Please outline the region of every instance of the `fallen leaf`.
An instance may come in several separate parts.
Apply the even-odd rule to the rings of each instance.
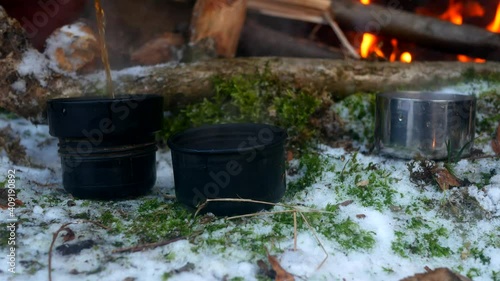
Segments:
[[[366,215],[364,214],[357,214],[356,217],[360,219],[362,219],[366,218]]]
[[[491,142],[491,144],[493,151],[497,154],[495,155],[500,155],[500,122],[497,128],[495,136],[494,137]]]
[[[2,188],[0,185],[0,209],[5,210],[9,208],[8,204],[9,196],[9,192],[8,194],[9,189],[5,188]],[[16,206],[20,206],[24,205],[22,201],[16,198],[14,201],[15,205]]]
[[[338,204],[340,206],[347,206],[353,203],[355,201],[351,200],[347,200]]]
[[[72,269],[68,272],[73,275],[77,275],[81,273],[76,269]]]
[[[434,171],[434,176],[439,186],[443,191],[447,190],[451,187],[457,187],[461,186],[461,182],[452,174],[446,169],[444,168],[439,168],[435,170]]]
[[[270,278],[273,279],[275,278],[276,274],[277,273],[272,270],[270,270],[267,264],[261,259],[257,261],[257,264],[259,268],[259,274]]]
[[[83,250],[92,248],[95,244],[96,243],[92,240],[82,240],[84,241],[79,241],[75,243],[71,244],[63,244],[55,248],[56,251],[60,254],[64,256],[67,255],[74,255],[78,254]]]
[[[280,264],[276,257],[269,254],[269,253],[266,248],[268,260],[271,265],[272,269],[276,272],[275,281],[293,281],[295,280],[293,275],[289,273],[285,270],[283,268]]]
[[[402,279],[399,281],[471,281],[471,279],[456,273],[447,268],[438,268],[434,270],[428,270],[428,272],[424,273],[420,273],[416,274],[413,276]]]
[[[359,187],[363,187],[368,185],[369,183],[369,181],[367,180],[363,180],[355,184]]]
[[[66,233],[62,235],[64,243],[65,242],[71,241],[75,239],[75,233],[68,227],[65,228],[62,230],[66,231]]]
[[[173,276],[171,275],[176,275],[185,272],[189,272],[193,270],[194,270],[195,266],[193,263],[188,262],[183,266],[179,268],[175,269],[172,270],[167,273],[168,275]]]

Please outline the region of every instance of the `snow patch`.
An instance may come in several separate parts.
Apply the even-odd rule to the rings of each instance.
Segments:
[[[22,79],[18,80],[12,84],[11,83],[11,87],[14,91],[22,93],[26,92],[26,81]]]
[[[30,49],[25,51],[22,57],[22,59],[17,68],[18,72],[21,76],[28,76],[30,75],[35,77],[39,81],[40,85],[44,87],[47,86],[47,81],[49,74],[49,69],[48,67],[50,62],[45,56],[34,49]]]

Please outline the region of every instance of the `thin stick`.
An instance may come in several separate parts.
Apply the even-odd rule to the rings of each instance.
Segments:
[[[51,276],[52,268],[52,254],[54,245],[56,240],[58,236],[61,231],[65,230],[66,227],[72,224],[86,223],[90,223],[98,226],[107,230],[110,230],[110,228],[98,222],[86,220],[80,220],[82,221],[78,221],[66,223],[61,226],[54,234],[53,232],[53,237],[49,248],[48,257],[48,281],[52,281],[52,274]]]
[[[249,199],[239,198],[212,198],[214,199],[207,198],[204,202],[199,205],[194,215],[196,217],[201,210],[206,207],[207,204],[211,202],[239,202],[252,203],[256,203],[274,206],[290,207],[289,206],[282,204],[278,203],[274,203],[263,201]]]
[[[311,40],[315,40],[317,33],[319,30],[323,25],[321,24],[315,24],[315,25],[311,31],[308,37]]]
[[[275,206],[279,206],[292,209],[290,210],[279,211],[273,212],[262,212],[250,214],[235,216],[226,219],[230,219],[259,216],[266,214],[272,214],[287,213],[292,212],[294,216],[294,251],[297,247],[297,222],[296,215],[298,212],[303,219],[310,230],[312,231],[313,235],[325,254],[325,257],[322,261],[318,266],[317,269],[321,268],[324,263],[325,263],[329,256],[327,251],[320,239],[317,233],[306,218],[303,213],[319,213],[336,214],[329,211],[316,210],[308,208],[301,211],[295,206],[291,206],[279,203],[274,203],[263,201],[249,199],[239,198],[216,198],[212,199],[206,199],[206,201],[199,206],[197,211],[195,215],[204,207],[210,202],[236,202],[257,203]]]
[[[348,52],[350,56],[356,59],[360,59],[360,57],[358,53],[350,43],[346,37],[345,36],[343,32],[335,21],[333,20],[331,9],[328,10],[323,13],[324,17],[333,30],[336,35],[341,43]]]
[[[274,206],[278,206],[295,210],[299,212],[314,213],[336,214],[333,212],[321,210],[318,210],[306,207],[300,209],[296,206],[292,206],[285,204],[279,203],[275,203],[264,201],[250,199],[240,198],[214,198],[212,199],[207,199],[202,203],[198,207],[197,211],[195,213],[195,217],[209,202],[236,202],[255,203],[269,205]],[[259,215],[260,214],[267,214],[265,213],[255,213],[253,214],[230,217],[231,219],[236,218],[248,216],[252,216],[255,214]]]
[[[326,255],[322,262],[318,265],[317,270],[321,268],[324,263],[325,263],[329,256],[323,244],[319,238],[315,230],[310,224],[306,217],[305,217],[303,213],[299,212],[299,213],[304,220],[308,227],[312,232],[315,238]]]
[[[254,213],[248,214],[234,216],[228,217],[227,216],[226,220],[230,220],[242,218],[258,216],[263,215],[271,215],[285,213],[296,212],[296,210],[283,210],[285,211],[281,211],[263,212]]]
[[[134,252],[137,252],[142,251],[147,249],[147,250],[166,245],[170,244],[174,242],[186,239],[186,237],[177,237],[172,239],[154,243],[149,243],[135,246],[122,248],[116,249],[112,251],[113,255],[115,253]]]
[[[213,199],[206,199],[206,202],[239,202],[256,203],[270,205],[275,206],[277,206],[290,207],[286,205],[279,203],[275,203],[264,201],[250,199],[240,198],[215,198]]]
[[[294,251],[297,251],[297,212],[295,211],[293,212],[294,228]]]
[[[67,226],[72,224],[72,222],[68,223],[66,223],[61,226],[54,234],[53,232],[53,236],[50,247],[49,246],[48,261],[48,280],[51,281],[52,281],[52,277],[51,273],[52,269],[52,255],[53,247],[57,238],[57,237],[62,230],[67,227]]]

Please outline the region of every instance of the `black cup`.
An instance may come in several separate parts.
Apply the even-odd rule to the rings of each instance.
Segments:
[[[158,95],[132,95],[130,96],[119,96],[113,99],[107,98],[77,98],[55,99],[49,100],[47,105],[49,129],[51,135],[59,138],[59,150],[63,173],[63,184],[66,191],[79,198],[94,199],[111,199],[141,195],[150,190],[156,181],[156,160],[155,153],[157,149],[155,133],[161,129],[163,114],[163,98]]]
[[[196,208],[208,198],[238,198],[249,199],[274,203],[279,201],[283,196],[286,188],[285,169],[285,157],[284,144],[288,135],[283,129],[270,125],[245,123],[247,124],[231,124],[213,125],[190,129],[174,135],[168,140],[168,144],[171,149],[174,173],[175,189],[177,200],[191,208]],[[211,212],[217,215],[233,215],[251,213],[272,207],[271,205],[242,202],[211,202],[202,209],[203,212]]]

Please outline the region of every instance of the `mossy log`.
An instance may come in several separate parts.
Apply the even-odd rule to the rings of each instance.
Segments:
[[[302,87],[318,92],[328,92],[335,98],[342,98],[355,92],[374,92],[398,89],[418,89],[448,85],[462,79],[466,73],[500,80],[500,63],[489,62],[482,64],[469,64],[457,62],[416,62],[410,64],[341,60],[284,58],[237,58],[235,59],[217,59],[186,64],[170,65],[160,65],[144,68],[137,71],[125,70],[114,73],[115,91],[121,94],[140,94],[157,93],[165,96],[165,110],[171,110],[210,97],[213,93],[213,81],[215,77],[228,78],[240,75],[252,75],[265,72],[293,87]],[[78,76],[58,73],[49,67],[50,62],[42,59],[26,61],[27,53],[32,57],[42,56],[28,45],[24,31],[17,21],[10,19],[0,6],[0,74],[0,107],[36,122],[42,122],[47,100],[54,98],[98,95],[98,89],[104,89],[104,75]],[[26,65],[29,61],[46,65]],[[20,63],[26,66],[20,68]]]

